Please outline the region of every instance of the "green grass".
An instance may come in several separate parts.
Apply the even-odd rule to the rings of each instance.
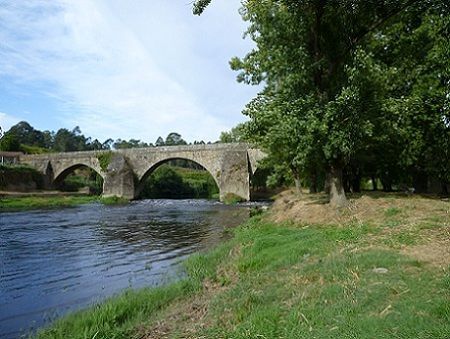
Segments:
[[[71,207],[94,202],[99,202],[105,205],[120,205],[129,203],[128,199],[117,197],[108,197],[104,198],[97,196],[82,196],[70,195],[66,196],[61,195],[57,196],[37,196],[15,197],[0,197],[0,211],[19,211],[48,208],[51,209],[69,207]]]
[[[100,198],[100,202],[105,205],[124,205],[129,203],[130,202],[128,199],[115,196],[110,196],[112,197],[104,197]]]
[[[392,217],[398,215],[400,212],[401,214],[401,209],[394,207],[390,207],[392,208],[388,208],[385,212],[385,216],[388,217]]]
[[[127,292],[93,308],[73,314],[57,322],[49,329],[39,332],[38,338],[137,338],[162,324],[171,337],[214,338],[450,338],[450,271],[437,269],[400,254],[396,247],[374,242],[372,236],[379,233],[379,227],[362,223],[358,224],[317,226],[287,224],[281,225],[273,224],[257,216],[235,230],[234,238],[209,253],[193,255],[186,263],[187,278],[166,287]],[[388,269],[386,274],[375,273],[372,269],[381,267]],[[204,314],[196,315],[196,304],[207,310]],[[412,233],[407,236],[413,238],[418,234]],[[409,245],[411,239],[403,241]]]
[[[94,202],[100,199],[96,196],[47,196],[49,197],[41,196],[29,196],[25,197],[0,197],[0,211],[15,211],[36,209],[45,208],[54,208],[75,206],[88,203]]]
[[[245,200],[241,197],[232,193],[228,193],[223,197],[222,202],[228,205],[234,205],[240,202],[244,201]]]

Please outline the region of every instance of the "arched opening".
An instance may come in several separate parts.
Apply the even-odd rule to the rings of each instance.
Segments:
[[[96,171],[92,168],[86,165],[82,164],[76,164],[66,169],[57,176],[54,180],[53,184],[54,188],[64,192],[74,192],[87,194],[92,195],[101,195],[103,191],[103,177]]]
[[[273,169],[266,167],[258,167],[254,173],[250,177],[250,196],[251,200],[266,200],[272,195],[272,190],[268,188],[267,183],[267,178],[271,173]]]
[[[198,163],[191,160],[180,158],[171,158],[160,162],[150,167],[140,181],[136,188],[136,197],[139,199],[219,199],[219,189],[216,180],[207,169]]]

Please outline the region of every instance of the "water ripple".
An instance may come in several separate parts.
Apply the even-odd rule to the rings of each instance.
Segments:
[[[136,288],[166,283],[170,277],[180,277],[179,264],[190,253],[207,248],[223,240],[225,228],[237,225],[248,217],[248,208],[223,205],[217,202],[202,200],[145,200],[134,202],[127,206],[105,206],[95,203],[67,209],[0,214],[0,338],[16,338],[20,335],[45,324],[63,314],[92,304],[130,287]]]

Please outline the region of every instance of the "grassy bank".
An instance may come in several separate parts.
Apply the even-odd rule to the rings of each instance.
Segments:
[[[69,195],[62,193],[57,193],[46,196],[48,192],[43,195],[17,196],[9,196],[0,197],[0,212],[17,211],[22,211],[46,208],[50,209],[64,207],[71,207],[94,202],[99,202],[105,205],[122,205],[130,203],[128,199],[112,196],[114,197],[106,197],[87,195]]]
[[[192,256],[186,263],[188,276],[185,280],[161,288],[130,291],[93,308],[70,315],[38,334],[38,338],[446,338],[450,337],[450,271],[449,202],[405,197],[367,198],[362,202],[353,202],[346,210],[334,211],[336,218],[330,223],[319,223],[306,217],[302,220],[274,222],[278,218],[300,208],[306,216],[309,208],[327,208],[319,202],[284,196],[285,203],[274,206],[270,214],[255,217],[235,230],[235,237],[210,253]]]
[[[48,208],[69,207],[89,203],[100,200],[99,196],[89,196],[62,195],[58,196],[35,196],[13,197],[0,197],[0,211],[17,211],[37,209],[44,208]]]

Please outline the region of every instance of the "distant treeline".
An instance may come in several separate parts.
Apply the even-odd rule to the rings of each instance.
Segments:
[[[165,139],[158,137],[155,143],[147,143],[137,139],[124,140],[120,139],[114,140],[110,138],[102,142],[97,139],[93,139],[82,134],[81,129],[77,126],[71,131],[65,128],[61,128],[57,132],[51,131],[41,131],[31,126],[28,122],[22,121],[12,127],[2,135],[0,130],[0,151],[19,151],[30,154],[53,152],[65,152],[78,151],[101,150],[150,147],[181,145],[189,144],[176,132],[169,133]],[[191,144],[206,144],[202,141],[195,141]]]

